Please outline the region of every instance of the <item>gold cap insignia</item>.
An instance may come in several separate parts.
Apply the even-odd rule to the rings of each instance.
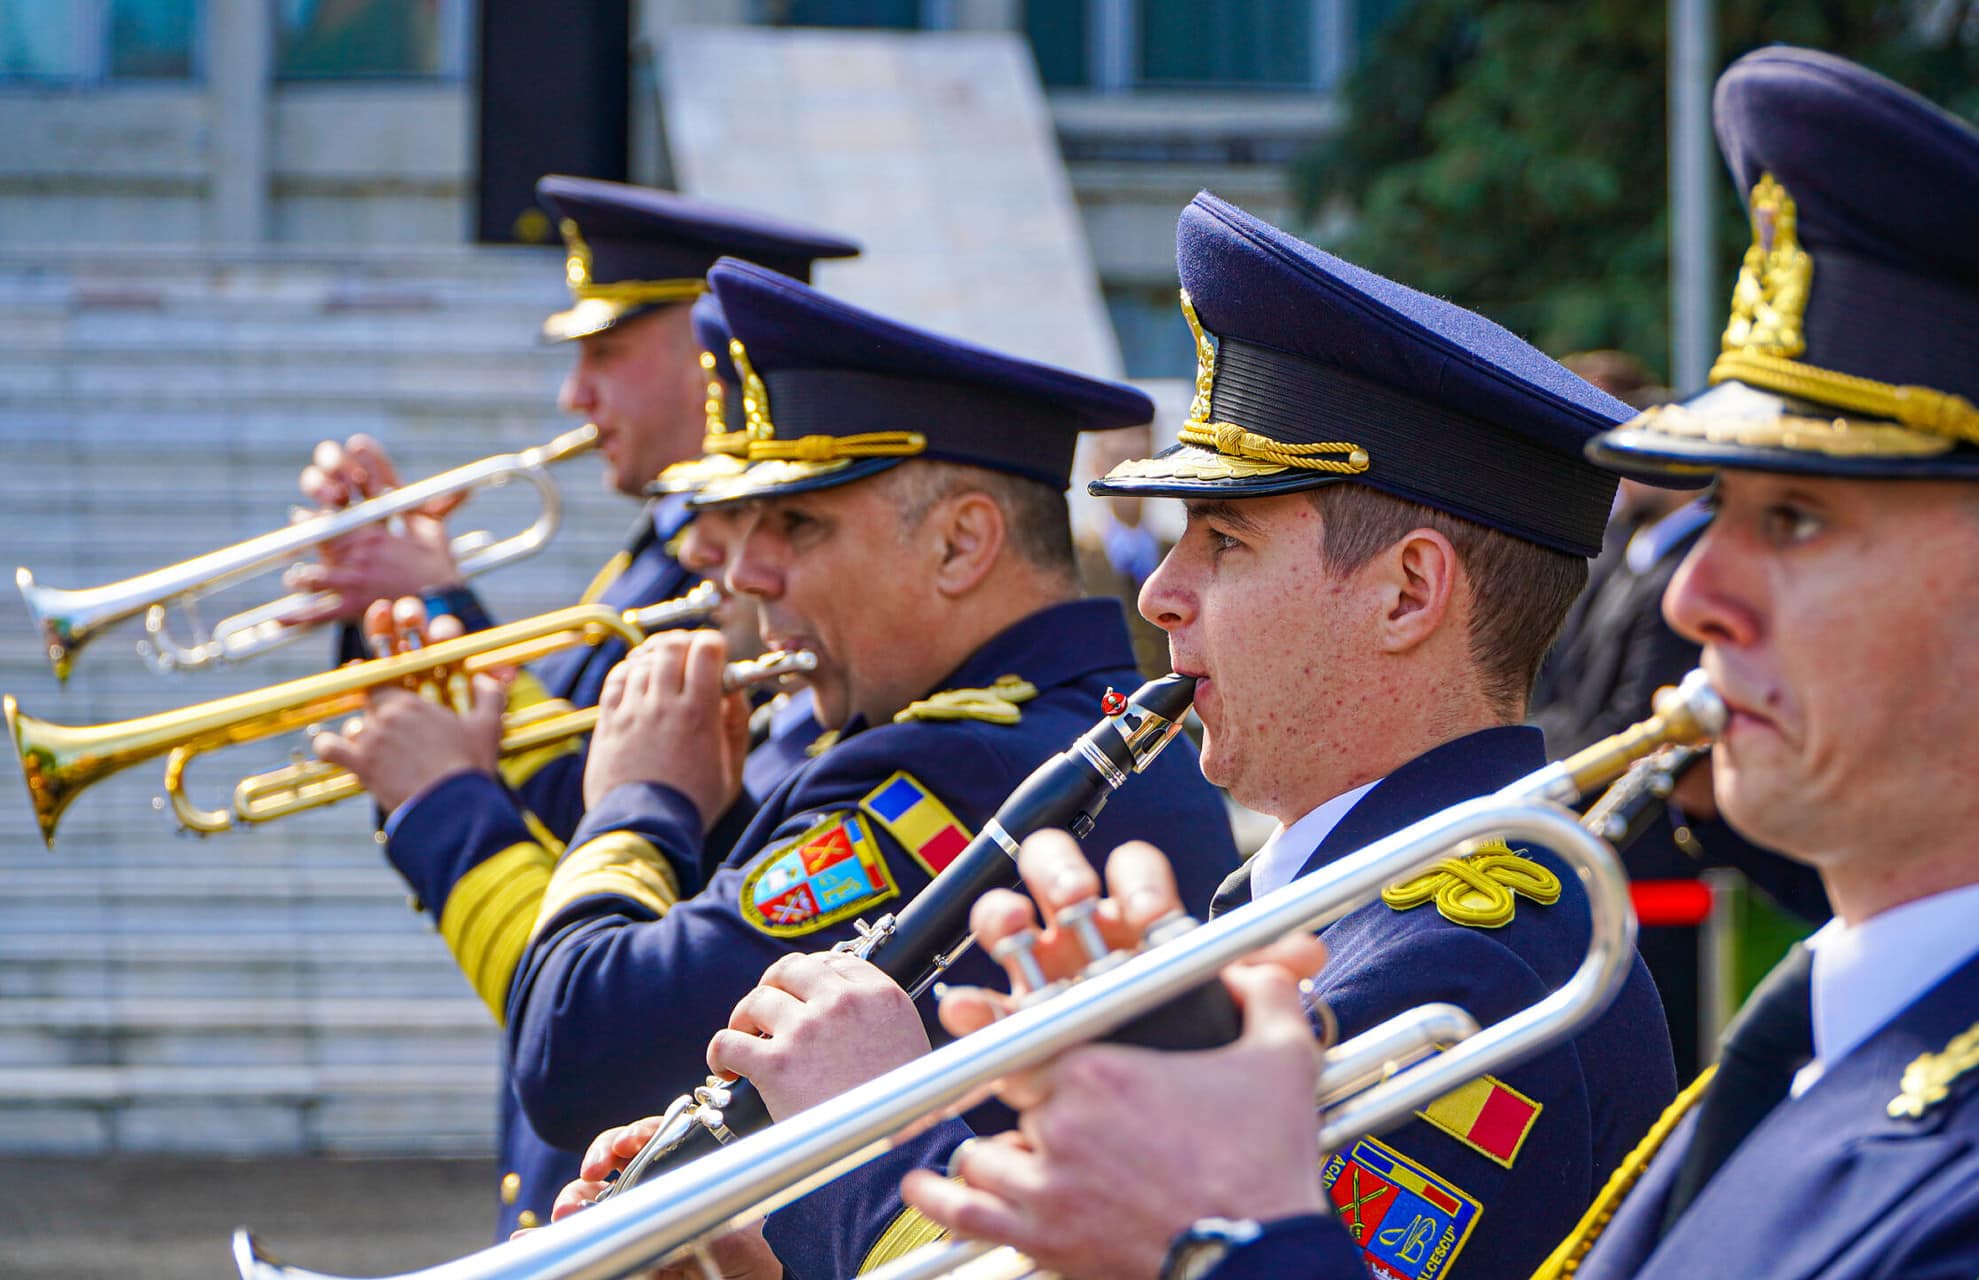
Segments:
[[[1724,351],[1755,353],[1792,359],[1806,350],[1803,323],[1813,271],[1813,260],[1797,241],[1797,207],[1785,188],[1769,174],[1764,174],[1752,190],[1749,203],[1753,242],[1745,254],[1733,294],[1731,315],[1722,338]]]
[[[560,220],[559,229],[567,247],[566,268],[567,283],[572,292],[580,294],[591,281],[592,273],[592,252],[582,236],[575,220],[567,217]]]

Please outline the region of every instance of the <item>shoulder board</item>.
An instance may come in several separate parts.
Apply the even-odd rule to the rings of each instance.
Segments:
[[[1502,839],[1483,843],[1475,852],[1459,858],[1445,859],[1426,872],[1389,886],[1382,894],[1382,901],[1396,911],[1405,911],[1433,902],[1441,915],[1455,924],[1479,928],[1500,928],[1514,920],[1515,894],[1544,906],[1557,902],[1562,888],[1556,875],[1544,866],[1510,849]]]
[[[1038,687],[1014,675],[1004,675],[988,688],[956,688],[942,691],[913,703],[895,715],[894,722],[975,720],[1004,725],[1016,725],[1021,718],[1020,704],[1038,696]]]
[[[1921,1054],[1907,1066],[1901,1080],[1899,1094],[1888,1103],[1887,1112],[1891,1118],[1921,1118],[1932,1108],[1946,1100],[1955,1081],[1979,1065],[1979,1022],[1952,1039],[1941,1053]]]

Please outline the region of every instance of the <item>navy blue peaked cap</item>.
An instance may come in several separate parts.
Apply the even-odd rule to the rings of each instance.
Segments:
[[[712,480],[733,478],[745,468],[740,379],[730,353],[731,333],[718,299],[710,292],[693,302],[690,315],[696,343],[701,349],[700,363],[706,383],[704,406],[705,420],[703,455],[669,465],[645,489],[649,496],[698,491]]]
[[[1291,492],[1349,480],[1444,511],[1544,546],[1585,556],[1598,554],[1616,481],[1581,457],[1588,439],[1634,412],[1498,325],[1472,312],[1376,275],[1308,245],[1211,194],[1201,193],[1181,212],[1177,255],[1186,311],[1198,337],[1197,394],[1179,444],[1152,459],[1126,462],[1090,487],[1094,494],[1245,497]]]
[[[1739,58],[1719,80],[1714,106],[1721,149],[1752,216],[1753,234],[1733,295],[1732,312],[1708,389],[1678,405],[1656,408],[1596,442],[1591,455],[1610,464],[1692,473],[1722,466],[1806,473],[1890,477],[1979,476],[1979,239],[1971,234],[1979,201],[1979,131],[1898,85],[1846,60],[1804,48],[1772,47]]]
[[[729,258],[708,274],[736,341],[731,349],[742,386],[748,470],[740,479],[704,488],[700,501],[712,502],[821,488],[860,479],[915,457],[972,465],[1033,479],[1061,490],[1068,485],[1078,433],[1144,424],[1153,418],[1153,402],[1132,386],[1092,378],[926,331],[864,311],[762,267]]]
[[[537,182],[537,198],[553,212],[566,245],[566,273],[575,305],[550,317],[543,326],[546,339],[565,340],[599,332],[654,307],[690,301],[706,292],[705,273],[723,255],[737,256],[808,281],[815,260],[856,256],[861,246],[839,236],[758,213],[650,188],[594,179],[549,175]]]

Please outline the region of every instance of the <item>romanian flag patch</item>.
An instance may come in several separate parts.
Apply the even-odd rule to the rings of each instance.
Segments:
[[[1427,1122],[1507,1169],[1511,1167],[1544,1106],[1487,1074],[1439,1098],[1417,1114]]]
[[[753,926],[773,936],[798,936],[816,932],[897,895],[898,891],[870,828],[857,812],[834,813],[789,843],[760,857],[746,877],[740,894],[741,915]]]
[[[969,843],[970,833],[937,798],[907,772],[897,772],[861,800],[860,807],[881,824],[932,876],[946,868]]]
[[[1482,1213],[1479,1203],[1439,1176],[1372,1138],[1361,1138],[1348,1151],[1335,1155],[1322,1169],[1322,1177],[1340,1220],[1361,1246],[1370,1274],[1381,1280],[1427,1280],[1447,1274]]]

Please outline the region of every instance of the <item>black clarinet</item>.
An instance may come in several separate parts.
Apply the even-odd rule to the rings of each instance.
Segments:
[[[970,945],[969,917],[975,901],[990,890],[1015,886],[1020,880],[1015,860],[1021,839],[1041,829],[1064,828],[1081,838],[1089,834],[1107,799],[1134,774],[1144,771],[1177,734],[1194,695],[1196,678],[1172,674],[1148,682],[1130,696],[1109,689],[1101,700],[1102,719],[1064,751],[1043,762],[1010,796],[963,850],[911,903],[871,924],[858,922],[859,936],[833,949],[869,960],[916,998],[928,989]],[[668,1107],[658,1131],[599,1197],[601,1201],[634,1185],[647,1174],[681,1165],[739,1136],[767,1127],[772,1120],[759,1094],[745,1081],[728,1082],[713,1076]]]

